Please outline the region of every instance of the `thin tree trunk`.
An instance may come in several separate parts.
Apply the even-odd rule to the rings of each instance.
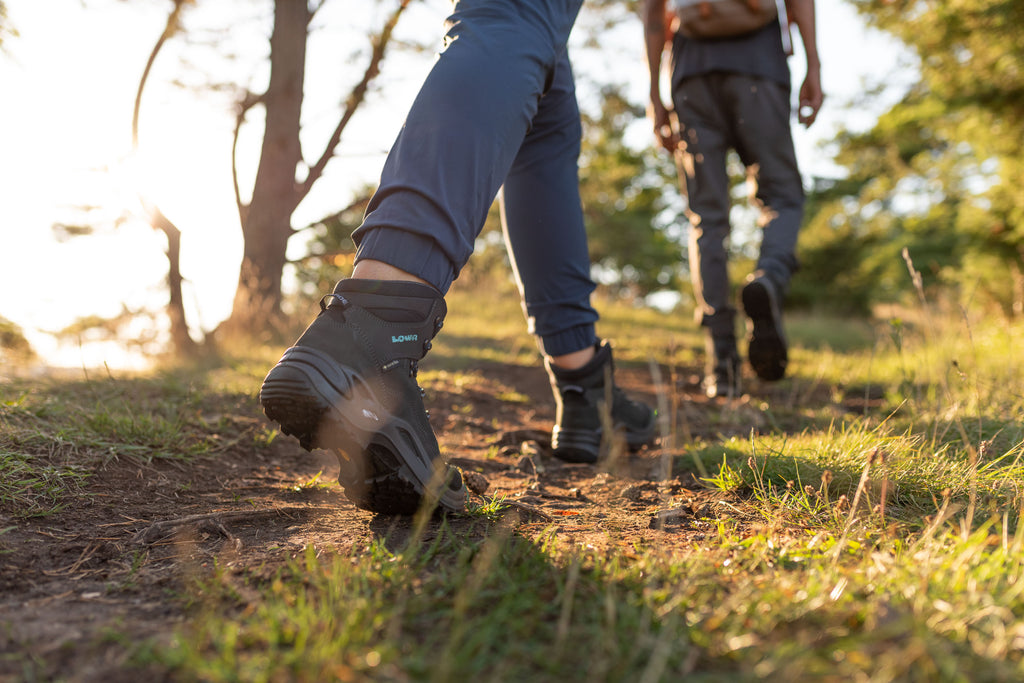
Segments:
[[[230,335],[254,333],[280,317],[281,284],[288,240],[292,234],[291,216],[299,201],[296,173],[302,158],[299,137],[304,78],[307,29],[312,15],[305,0],[277,0],[275,4],[274,25],[271,37],[271,66],[269,87],[262,99],[266,113],[266,127],[251,202],[243,213],[242,228],[244,243],[238,282],[231,315],[218,331]]]
[[[182,286],[183,278],[180,273],[181,231],[155,206],[151,211],[151,223],[163,231],[168,240],[168,245],[166,254],[169,262],[168,281],[170,295],[166,311],[170,324],[171,341],[176,353],[180,356],[193,355],[200,347],[193,339],[189,332],[183,304]]]
[[[231,315],[217,330],[218,337],[249,336],[274,329],[281,316],[281,284],[288,240],[295,232],[290,223],[293,212],[319,178],[335,151],[344,129],[365,98],[370,86],[380,71],[380,66],[396,25],[411,0],[399,0],[378,34],[370,35],[371,55],[364,75],[350,92],[338,124],[323,152],[300,182],[296,175],[303,158],[299,140],[307,32],[312,15],[305,0],[276,0],[274,26],[271,38],[271,74],[267,92],[258,96],[248,94],[240,105],[236,134],[246,111],[258,103],[266,109],[266,126],[260,160],[250,204],[243,205],[237,185],[237,171],[233,162],[236,195],[244,240],[242,263]]]
[[[167,240],[168,275],[167,279],[169,295],[166,311],[170,326],[171,341],[175,353],[180,356],[193,355],[199,347],[189,332],[183,303],[182,284],[183,280],[180,270],[181,233],[175,224],[166,217],[158,207],[140,194],[139,199],[146,211],[150,225],[154,228],[163,232]],[[158,54],[167,40],[178,30],[180,16],[185,4],[185,0],[174,0],[174,6],[169,15],[163,32],[151,51],[139,83],[134,104],[132,124],[132,149],[134,156],[138,154],[138,131],[142,97],[149,74]]]

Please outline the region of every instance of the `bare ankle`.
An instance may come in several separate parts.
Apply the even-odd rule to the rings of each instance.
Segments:
[[[419,277],[385,262],[369,259],[363,259],[356,263],[351,276],[354,279],[362,279],[416,282],[432,286],[429,282]]]

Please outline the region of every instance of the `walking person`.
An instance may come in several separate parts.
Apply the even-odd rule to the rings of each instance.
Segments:
[[[748,276],[740,297],[748,323],[747,357],[754,372],[762,381],[777,381],[787,373],[788,351],[782,318],[782,304],[798,264],[795,251],[803,215],[804,195],[790,128],[789,20],[799,28],[808,70],[799,91],[798,121],[807,127],[813,123],[823,102],[813,0],[671,0],[666,14],[666,0],[644,0],[644,28],[650,79],[650,113],[659,145],[679,156],[681,181],[688,198],[691,225],[689,259],[699,323],[705,330],[706,348],[705,391],[710,397],[741,393],[741,362],[736,337],[736,310],[729,280],[727,242],[730,232],[731,197],[725,156],[735,150],[756,187],[755,202],[760,211],[762,238],[755,270]],[[734,6],[738,15],[759,4],[768,10],[757,26],[744,26],[737,35],[708,37],[709,24]],[[671,109],[662,99],[660,81],[664,51],[670,50]]]
[[[361,226],[352,234],[358,248],[353,273],[320,301],[321,312],[265,378],[259,397],[267,416],[307,448],[330,448],[338,452],[345,495],[361,508],[385,514],[412,514],[427,500],[447,510],[462,510],[467,493],[460,473],[442,458],[416,379],[417,366],[441,328],[446,312],[444,295],[469,258],[490,206],[503,185],[503,227],[531,331],[538,337],[558,409],[551,439],[555,455],[571,462],[595,462],[600,454],[607,417],[632,449],[644,446],[654,435],[654,411],[628,397],[613,383],[611,346],[596,336],[597,313],[589,303],[593,286],[579,194],[577,166],[581,133],[573,76],[565,45],[583,0],[458,0],[446,24],[445,46],[421,88],[385,162],[380,181]]]

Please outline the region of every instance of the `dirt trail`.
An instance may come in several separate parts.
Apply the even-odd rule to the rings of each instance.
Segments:
[[[140,671],[123,668],[130,641],[168,637],[188,619],[180,596],[186,578],[217,565],[236,571],[274,566],[311,544],[343,553],[376,537],[399,543],[410,521],[376,516],[352,507],[333,480],[337,467],[333,456],[322,451],[307,454],[291,439],[277,438],[269,449],[254,450],[252,437],[239,439],[219,456],[186,463],[161,461],[146,465],[118,462],[90,477],[86,493],[57,515],[23,522],[0,518],[0,529],[11,527],[0,539],[0,681],[61,679],[110,683],[139,680]],[[575,547],[629,545],[643,537],[667,547],[685,548],[701,538],[728,506],[718,505],[726,495],[697,487],[690,476],[663,478],[664,452],[652,449],[605,467],[564,464],[550,457],[548,432],[554,416],[548,381],[542,369],[497,365],[481,370],[477,384],[431,382],[426,400],[444,451],[460,466],[486,480],[487,496],[506,496],[525,536],[554,527],[559,541]],[[682,397],[675,418],[691,437],[721,438],[723,430],[745,435],[763,419],[747,400],[729,405],[704,401],[691,377],[675,392]],[[617,379],[631,394],[654,403],[657,398],[646,369],[619,367]],[[242,434],[262,428],[265,422],[255,403],[250,413],[232,417]],[[320,473],[330,488],[303,487]],[[511,390],[528,401],[502,400]],[[156,670],[146,677],[158,681],[164,676]]]

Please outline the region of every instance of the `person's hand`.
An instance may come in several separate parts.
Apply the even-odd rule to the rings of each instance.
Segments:
[[[672,124],[671,113],[659,99],[652,99],[648,113],[652,120],[656,139],[659,145],[673,154],[679,145],[680,141],[676,131]]]
[[[819,69],[809,69],[806,77],[799,91],[799,98],[798,121],[806,127],[810,127],[814,122],[823,103],[824,97],[821,86],[820,73]]]

